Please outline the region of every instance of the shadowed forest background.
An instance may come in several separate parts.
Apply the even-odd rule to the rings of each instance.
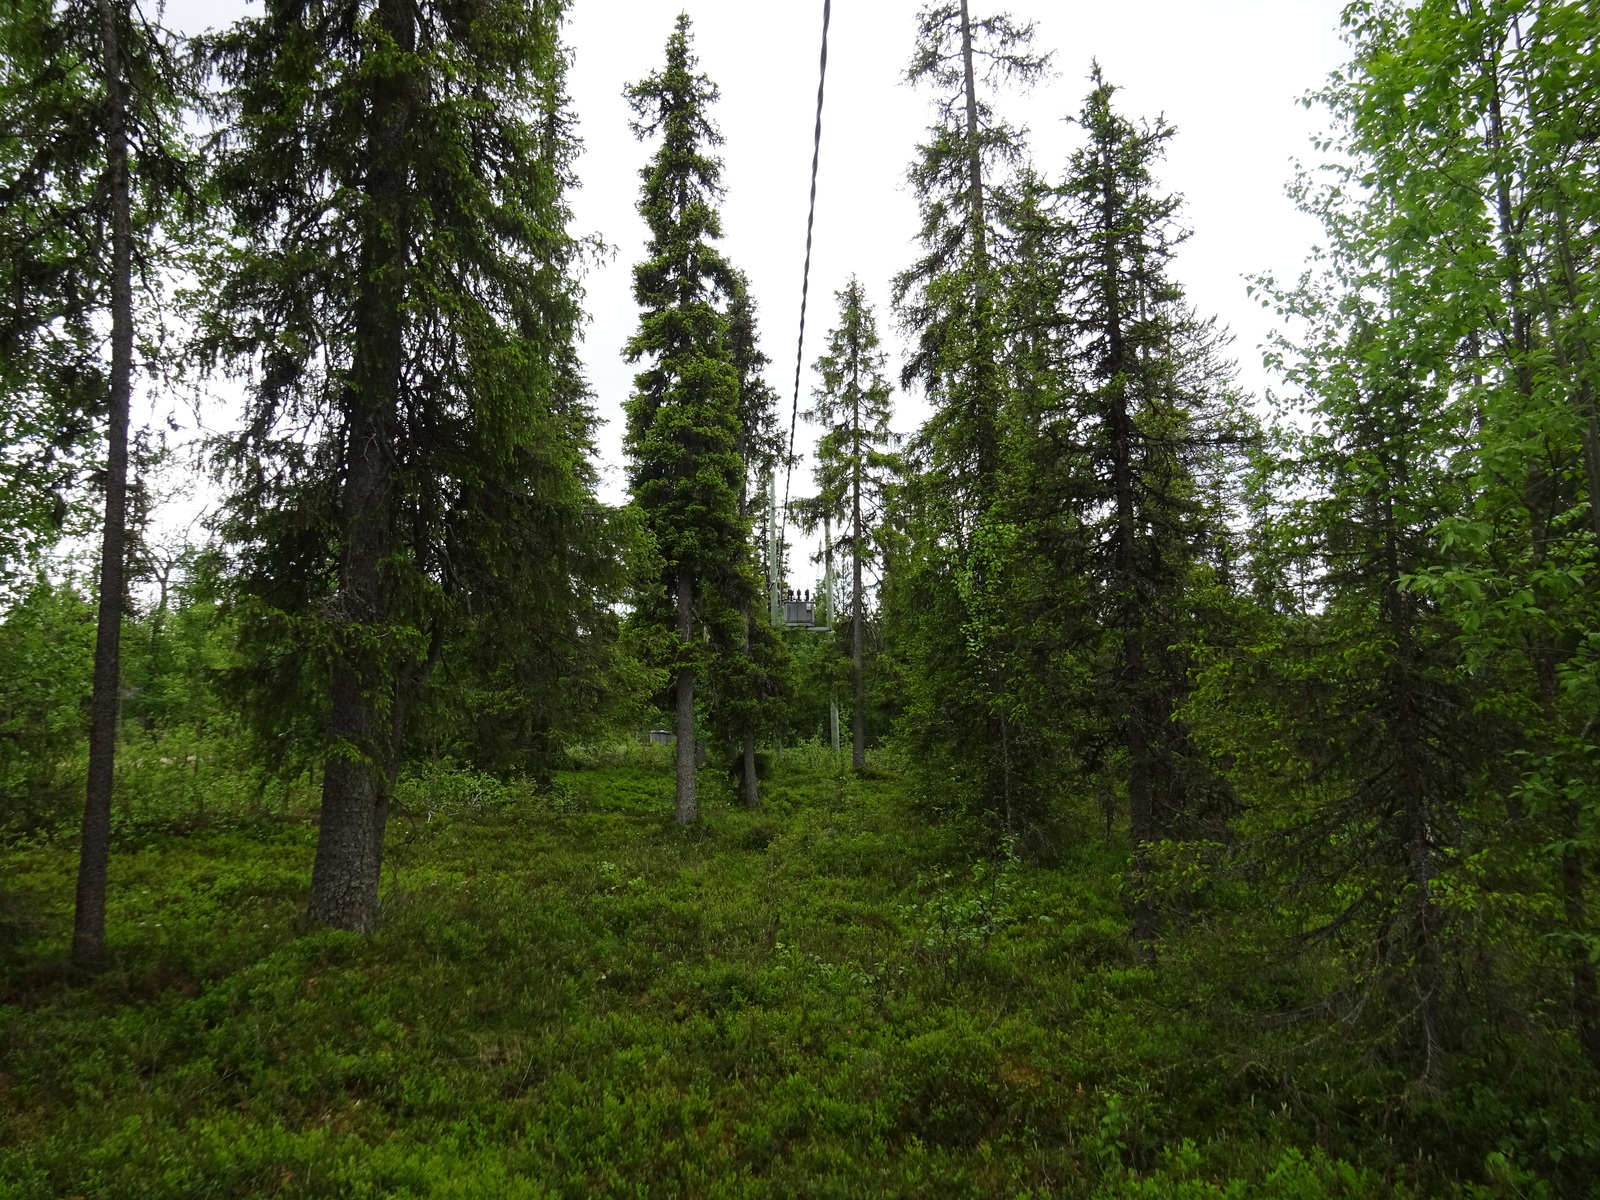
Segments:
[[[1590,0],[1361,0],[1343,12],[1348,64],[1311,97],[1333,130],[1288,187],[1323,235],[1300,277],[1248,285],[1280,322],[1265,396],[1241,386],[1228,331],[1184,293],[1185,204],[1161,183],[1174,124],[1127,108],[1107,72],[1063,80],[1032,24],[959,1],[927,3],[894,48],[929,115],[924,140],[904,148],[922,227],[900,273],[811,290],[803,377],[792,398],[749,276],[725,250],[719,94],[680,15],[653,70],[628,86],[645,251],[634,267],[624,503],[601,499],[595,398],[581,366],[585,273],[606,248],[572,230],[579,161],[562,0],[273,0],[222,31],[181,38],[131,0],[16,0],[0,24],[0,1197],[380,1196],[1581,1197],[1600,1193],[1600,931],[1591,912],[1600,810],[1599,6]],[[238,393],[241,422],[192,446],[134,421],[136,394]],[[1058,96],[1077,149],[1037,162],[1006,104],[1026,89]],[[184,530],[170,516],[199,479],[214,502]],[[929,417],[905,438],[893,418],[912,399]]]

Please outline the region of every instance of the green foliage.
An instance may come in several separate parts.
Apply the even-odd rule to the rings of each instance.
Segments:
[[[822,424],[826,430],[817,445],[814,477],[820,491],[814,500],[802,502],[802,512],[813,524],[826,515],[840,534],[834,545],[869,563],[877,556],[867,536],[883,519],[896,461],[890,452],[899,439],[888,428],[892,413],[892,388],[882,374],[886,361],[877,330],[876,317],[859,280],[853,277],[835,297],[839,306],[839,323],[828,335],[827,351],[814,366],[820,378],[807,419]]]
[[[1022,133],[996,118],[991,94],[1006,81],[1025,86],[1044,75],[1049,59],[1032,52],[1033,28],[1000,15],[967,21],[964,6],[937,3],[922,10],[908,80],[931,88],[938,118],[909,173],[920,207],[923,257],[895,279],[893,300],[903,327],[917,344],[900,377],[906,387],[920,383],[935,410],[906,453],[906,481],[895,502],[896,537],[887,552],[883,593],[886,633],[903,702],[900,731],[919,770],[924,801],[951,817],[1014,831],[1023,823],[1014,782],[1004,648],[990,636],[991,556],[996,540],[1005,541],[1004,516],[992,510],[1004,492],[1002,434],[1009,394],[1003,366],[1006,320],[997,290],[995,196],[1026,152]]]
[[[558,775],[550,791],[440,766],[407,778],[391,839],[380,929],[369,939],[298,927],[314,840],[310,793],[243,828],[148,829],[114,859],[108,972],[68,990],[54,976],[65,947],[70,848],[38,843],[5,847],[0,864],[29,930],[0,968],[0,1196],[13,1200],[79,1195],[511,1196],[643,1195],[665,1187],[712,1196],[815,1196],[1342,1197],[1587,1195],[1600,1148],[1583,1140],[1593,1081],[1524,1079],[1510,1087],[1491,1063],[1436,1106],[1399,1110],[1371,1091],[1338,1040],[1304,1050],[1288,1079],[1255,1067],[1281,1040],[1250,1021],[1207,964],[1171,954],[1159,974],[1131,964],[1114,847],[1085,842],[1056,869],[972,859],[951,834],[906,816],[902,780],[877,761],[873,780],[839,776],[822,748],[785,752],[762,813],[744,812],[706,770],[704,821],[682,831],[662,812],[672,787],[670,748],[615,745],[590,756],[612,764]]]
[[[1272,353],[1292,392],[1265,439],[1241,413],[1218,329],[1191,310],[1169,269],[1184,233],[1155,173],[1172,128],[1123,118],[1098,67],[1077,124],[1085,142],[1056,180],[1027,166],[1024,139],[990,108],[998,84],[1043,78],[1028,25],[938,2],[922,9],[909,79],[932,89],[937,117],[910,173],[923,221],[921,258],[895,281],[895,302],[932,415],[902,460],[890,454],[888,387],[865,287],[851,280],[819,371],[817,497],[801,506],[884,574],[857,707],[897,732],[857,773],[822,740],[847,668],[843,641],[768,626],[749,538],[785,450],[747,281],[721,256],[715,95],[679,18],[662,69],[631,87],[650,247],[633,275],[641,313],[626,433],[633,504],[618,513],[595,502],[590,398],[577,365],[579,243],[567,232],[575,156],[559,2],[269,4],[204,47],[220,89],[210,192],[230,231],[205,268],[198,358],[247,379],[248,423],[222,454],[233,487],[223,554],[172,559],[184,580],[126,623],[107,971],[84,980],[64,968],[93,621],[76,586],[21,570],[70,518],[103,388],[99,10],[80,0],[21,0],[0,16],[0,1014],[0,1200],[87,1196],[1064,1196],[1113,1200],[1600,1197],[1600,944],[1592,903],[1600,836],[1600,464],[1596,6],[1543,0],[1359,0],[1344,12],[1353,61],[1323,91],[1343,161],[1295,193],[1328,232],[1317,272],[1262,292],[1299,331]],[[172,41],[132,17],[137,232],[158,294],[188,169],[174,115],[187,85]],[[360,759],[353,830],[392,810],[370,938],[307,930],[300,915],[328,778]],[[702,810],[687,828],[665,817],[675,750],[616,733],[643,724],[674,668],[699,674]],[[759,807],[745,809],[725,752],[778,723]]]
[[[1332,1161],[1318,1148],[1309,1157],[1296,1149],[1287,1150],[1260,1182],[1235,1179],[1224,1182],[1204,1173],[1202,1157],[1192,1141],[1185,1140],[1179,1147],[1168,1152],[1157,1171],[1111,1185],[1097,1194],[1097,1200],[1286,1200],[1354,1200],[1361,1197],[1399,1196],[1407,1193],[1384,1187],[1374,1177],[1341,1161]]]
[[[730,573],[725,564],[719,574],[732,606],[744,613],[741,652],[718,654],[713,665],[708,723],[719,743],[742,756],[744,735],[755,736],[782,723],[795,678],[790,644],[763,614],[756,557],[746,544],[739,569]],[[726,310],[726,348],[739,376],[737,449],[742,468],[739,485],[738,509],[747,540],[756,524],[772,520],[772,505],[763,486],[786,451],[785,435],[777,416],[777,395],[762,374],[771,361],[760,349],[755,306],[743,274],[735,272]]]
[[[559,42],[560,4],[428,5],[373,14],[349,2],[315,10],[280,4],[218,36],[208,47],[222,86],[217,188],[238,235],[210,269],[200,350],[212,365],[249,373],[249,420],[224,455],[234,491],[224,527],[230,543],[228,583],[242,642],[236,677],[268,744],[298,743],[304,757],[327,751],[328,678],[337,667],[364,672],[383,728],[407,729],[406,713],[439,677],[447,713],[413,712],[451,724],[428,747],[503,766],[548,767],[564,738],[585,736],[613,703],[610,680],[629,681],[609,606],[622,596],[632,525],[597,505],[588,453],[592,418],[574,347],[581,314],[565,197],[575,151],[564,89],[565,53]],[[399,150],[372,169],[379,135],[361,114],[397,88],[420,97]],[[348,481],[367,439],[381,466],[372,490],[357,497]],[[390,757],[381,744],[336,750]]]
[[[76,793],[81,777],[75,769],[87,728],[87,706],[93,657],[94,611],[90,602],[71,584],[38,581],[0,621],[0,830],[14,832],[52,823],[81,798]]]
[[[91,523],[92,496],[84,488],[105,453],[95,438],[107,406],[108,377],[102,324],[111,302],[110,204],[105,153],[105,62],[102,8],[89,0],[19,0],[0,11],[0,590],[25,590],[41,555],[64,533],[85,532]],[[138,351],[151,368],[169,357],[155,307],[182,246],[193,243],[195,163],[180,131],[181,112],[194,98],[193,80],[178,40],[134,6],[116,2],[109,7],[122,53],[130,146],[133,236],[140,249],[133,264],[141,292]]]
[[[900,464],[893,450],[901,439],[891,431],[892,389],[882,374],[886,361],[877,330],[875,314],[858,279],[853,276],[838,294],[839,323],[829,334],[827,351],[814,366],[821,379],[808,418],[826,427],[817,447],[813,475],[819,494],[793,506],[801,524],[813,532],[820,523],[828,535],[828,572],[831,577],[842,558],[847,578],[831,582],[832,594],[821,598],[838,634],[824,649],[832,651],[827,691],[831,697],[840,693],[842,657],[850,658],[850,713],[854,758],[862,753],[868,740],[867,651],[870,596],[868,574],[875,574],[883,559],[882,547],[891,489]]]
[[[1238,648],[1209,654],[1192,713],[1250,805],[1251,877],[1281,887],[1277,931],[1322,963],[1328,998],[1305,1013],[1319,1025],[1339,1011],[1346,1029],[1436,1091],[1456,1054],[1471,1058],[1511,1027],[1534,1039],[1557,1037],[1567,1019],[1592,1063],[1600,1063],[1600,1016],[1587,897],[1593,877],[1592,709],[1572,706],[1592,668],[1594,509],[1588,501],[1600,478],[1587,350],[1578,329],[1593,325],[1581,276],[1592,268],[1592,249],[1574,248],[1569,231],[1592,219],[1593,196],[1567,176],[1579,114],[1593,111],[1571,39],[1594,36],[1594,15],[1566,5],[1356,4],[1345,11],[1353,59],[1319,96],[1335,119],[1342,159],[1321,182],[1302,178],[1296,196],[1328,233],[1322,268],[1291,290],[1266,283],[1266,296],[1305,333],[1275,357],[1301,398],[1260,467],[1250,568],[1261,611],[1247,616]]]
[[[1240,455],[1251,435],[1220,352],[1225,339],[1189,308],[1166,267],[1183,235],[1174,222],[1178,199],[1156,193],[1153,169],[1172,130],[1161,123],[1139,128],[1114,110],[1112,88],[1097,71],[1078,123],[1086,137],[1057,186],[1031,171],[1016,171],[988,201],[987,277],[939,277],[955,296],[971,296],[972,312],[940,331],[940,354],[960,354],[933,395],[946,397],[909,455],[911,476],[899,494],[885,590],[891,651],[905,713],[901,722],[930,808],[945,816],[1026,836],[1030,852],[1047,853],[1064,777],[1090,777],[1110,804],[1125,793],[1136,845],[1172,836],[1216,836],[1232,800],[1174,712],[1188,686],[1189,645],[1227,638],[1234,554],[1227,515]],[[913,271],[900,280],[903,320],[934,323],[934,281]]]
[[[670,599],[688,587],[694,616],[712,634],[718,653],[743,644],[746,614],[758,591],[749,552],[749,522],[740,505],[746,471],[741,456],[740,369],[734,361],[724,304],[745,289],[714,244],[720,237],[721,161],[710,151],[722,141],[708,111],[717,96],[715,84],[695,70],[687,15],[681,15],[668,42],[664,69],[627,89],[638,138],[661,137],[660,146],[641,175],[644,185],[638,207],[651,231],[646,260],[635,267],[635,296],[641,308],[640,329],[627,345],[629,359],[646,363],[628,403],[626,440],[631,491],[659,556],[660,571],[638,606],[641,621],[663,633],[677,630],[678,618]],[[673,642],[668,661],[675,666],[702,667],[709,654],[698,637]]]
[[[232,660],[233,631],[209,601],[194,601],[180,588],[174,608],[161,607],[125,622],[123,707],[112,813],[112,837],[120,846],[137,845],[146,834],[247,826],[302,800],[308,780],[293,772],[277,772],[216,687],[217,674]],[[38,582],[0,622],[0,762],[0,831],[55,844],[75,833],[81,811],[86,765],[87,712],[94,641],[94,607],[69,583]]]

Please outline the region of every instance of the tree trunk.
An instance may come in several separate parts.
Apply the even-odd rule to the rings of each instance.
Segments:
[[[1121,317],[1117,231],[1120,219],[1115,197],[1112,149],[1109,142],[1102,147],[1102,234],[1104,239],[1103,296],[1107,357],[1104,369],[1108,389],[1117,576],[1124,641],[1120,688],[1126,706],[1125,741],[1129,757],[1128,796],[1133,862],[1134,895],[1132,905],[1134,943],[1141,963],[1155,963],[1156,911],[1148,893],[1150,868],[1149,849],[1158,836],[1153,789],[1154,768],[1151,736],[1154,730],[1146,673],[1143,610],[1138,586],[1137,521],[1133,455],[1134,430],[1127,381],[1130,368]]]
[[[986,519],[992,498],[999,461],[997,426],[999,399],[995,345],[989,291],[990,282],[979,119],[968,0],[961,0],[960,7],[967,139],[968,213],[974,283],[972,379],[974,429],[978,493],[973,499],[972,517],[975,523]]]
[[[1436,910],[1432,900],[1432,857],[1428,837],[1428,824],[1421,793],[1423,781],[1412,771],[1414,782],[1407,792],[1405,806],[1407,852],[1415,895],[1414,942],[1410,948],[1414,954],[1418,999],[1417,1014],[1421,1029],[1423,1071],[1422,1082],[1436,1093],[1442,1085],[1443,1049],[1440,998],[1443,981],[1443,968],[1437,943]]]
[[[1001,752],[1003,810],[1008,834],[1015,836],[1019,828],[1013,788],[1011,742],[1008,711],[1002,703],[998,716]],[[997,692],[1003,699],[1006,689],[1006,682],[1002,679],[997,686]]]
[[[864,672],[864,604],[862,574],[862,541],[863,535],[859,483],[854,496],[854,529],[852,549],[852,676],[853,698],[852,721],[852,766],[857,772],[865,769],[866,712],[866,698]]]
[[[759,805],[755,734],[748,720],[742,738],[742,795],[744,806],[752,810]],[[746,600],[744,607],[744,652],[747,658],[751,657],[752,643],[752,615],[750,602]]]
[[[851,545],[852,579],[851,603],[852,709],[852,768],[859,773],[865,768],[866,713],[864,667],[864,618],[863,569],[864,540],[863,501],[865,458],[860,370],[862,354],[859,333],[863,318],[858,310],[850,319],[851,411],[852,456],[851,469]]]
[[[978,112],[968,0],[961,0],[960,9],[967,134],[968,138],[969,216],[975,265],[978,269],[980,300],[984,294],[984,271],[987,266],[985,209],[982,183],[981,142],[978,124]]]
[[[1600,980],[1585,943],[1575,938],[1572,943],[1573,1002],[1579,1042],[1592,1065],[1600,1069]],[[1568,847],[1562,854],[1560,866],[1564,913],[1569,928],[1575,934],[1586,932],[1588,928],[1585,855],[1577,846],[1579,834],[1579,805],[1570,799],[1565,806],[1564,836]]]
[[[71,961],[77,968],[92,971],[103,965],[112,795],[120,698],[120,636],[125,597],[125,577],[128,438],[134,336],[131,267],[131,209],[126,112],[117,12],[111,0],[99,0],[106,78],[106,162],[108,195],[111,211],[111,363],[107,441],[106,490],[90,720],[88,777],[82,826]]]
[[[344,626],[345,645],[333,671],[328,729],[334,756],[324,769],[321,821],[308,912],[309,923],[364,933],[375,928],[384,836],[389,806],[389,766],[398,747],[385,698],[389,673],[367,645],[371,629],[390,619],[390,595],[380,564],[393,550],[392,477],[404,350],[404,307],[409,234],[406,141],[411,105],[405,78],[391,73],[376,80],[367,124],[370,149],[367,228],[363,238],[362,265],[368,288],[356,313],[356,339],[350,384],[345,393],[347,430],[346,475],[341,502],[341,549],[336,610]],[[405,0],[382,0],[377,19],[403,53],[414,49],[414,25]]]
[[[679,668],[676,684],[676,733],[676,818],[681,826],[695,821],[697,815],[694,694],[695,676],[693,668],[686,663]],[[680,638],[686,653],[692,652],[693,624],[693,574],[687,562],[679,566],[677,596]]]
[[[755,809],[759,804],[759,792],[757,774],[756,741],[753,732],[745,732],[743,739],[743,800],[746,808]]]
[[[1151,775],[1150,724],[1143,694],[1143,649],[1137,631],[1130,635],[1124,659],[1124,687],[1130,701],[1125,738],[1129,756],[1128,790],[1131,840],[1133,851],[1133,934],[1139,962],[1152,966],[1155,961],[1155,940],[1158,932],[1155,906],[1148,892],[1150,880],[1150,851],[1157,837]]]

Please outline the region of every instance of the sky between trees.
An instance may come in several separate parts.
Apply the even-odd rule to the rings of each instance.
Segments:
[[[1164,188],[1186,196],[1183,219],[1194,235],[1181,250],[1175,272],[1200,312],[1217,314],[1235,333],[1241,383],[1255,396],[1270,384],[1257,349],[1274,323],[1246,293],[1246,275],[1297,276],[1319,231],[1283,194],[1296,158],[1321,161],[1308,142],[1324,119],[1297,102],[1343,61],[1338,0],[1128,0],[1114,5],[1065,0],[1016,0],[1006,6],[1018,19],[1038,22],[1037,47],[1055,51],[1055,76],[1026,96],[1001,96],[1001,114],[1030,128],[1034,161],[1049,174],[1057,172],[1080,134],[1061,119],[1080,107],[1092,59],[1121,90],[1118,108],[1133,117],[1166,116],[1179,130],[1161,174]],[[792,392],[822,1],[752,5],[746,0],[576,0],[567,31],[576,58],[570,88],[585,149],[578,166],[582,187],[573,197],[577,232],[598,234],[616,253],[592,265],[586,283],[590,318],[582,354],[601,418],[602,498],[623,501],[621,408],[636,369],[624,361],[621,348],[637,322],[629,272],[642,253],[646,229],[635,208],[646,150],[630,134],[622,87],[654,70],[678,11],[692,15],[701,67],[722,89],[715,113],[726,139],[725,251],[749,275],[773,383],[787,413]],[[888,280],[915,257],[916,210],[904,174],[931,116],[926,98],[903,84],[919,0],[838,0],[834,3],[801,409],[809,406],[813,364],[835,311],[832,293],[856,272],[881,312],[893,371],[899,371],[899,342],[888,314]],[[256,7],[245,0],[168,0],[165,21],[184,34],[223,25]],[[909,433],[927,414],[919,396],[897,396],[896,428]],[[224,397],[204,414],[208,426],[225,422],[228,404]],[[795,495],[810,489],[810,461],[796,470]],[[802,424],[797,446],[807,451],[817,435]],[[174,407],[157,398],[157,418]]]

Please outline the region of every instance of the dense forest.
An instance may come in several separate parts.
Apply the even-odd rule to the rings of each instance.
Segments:
[[[680,15],[652,72],[628,85],[646,249],[634,268],[624,503],[601,499],[595,397],[582,369],[586,265],[604,249],[573,226],[579,159],[564,0],[271,0],[223,31],[181,38],[133,0],[11,0],[0,14],[0,1198],[561,1196],[1600,1197],[1600,189],[1600,4],[1593,0],[1351,0],[1342,18],[1349,62],[1311,97],[1333,130],[1289,189],[1323,234],[1298,280],[1254,279],[1251,292],[1281,319],[1268,395],[1241,387],[1228,331],[1183,290],[1184,202],[1161,183],[1172,123],[1125,108],[1114,78],[1060,79],[1032,24],[958,0],[929,0],[894,52],[930,113],[925,140],[904,148],[922,227],[901,273],[813,292],[811,351],[793,400],[775,387],[749,274],[725,252],[719,94]],[[134,422],[136,395],[227,386],[243,397],[238,423],[191,445]],[[1077,145],[1064,162],[1037,162],[1007,99],[1054,88]],[[197,484],[214,498],[205,521],[178,531],[171,496]],[[931,415],[902,438],[896,406],[911,396]]]

